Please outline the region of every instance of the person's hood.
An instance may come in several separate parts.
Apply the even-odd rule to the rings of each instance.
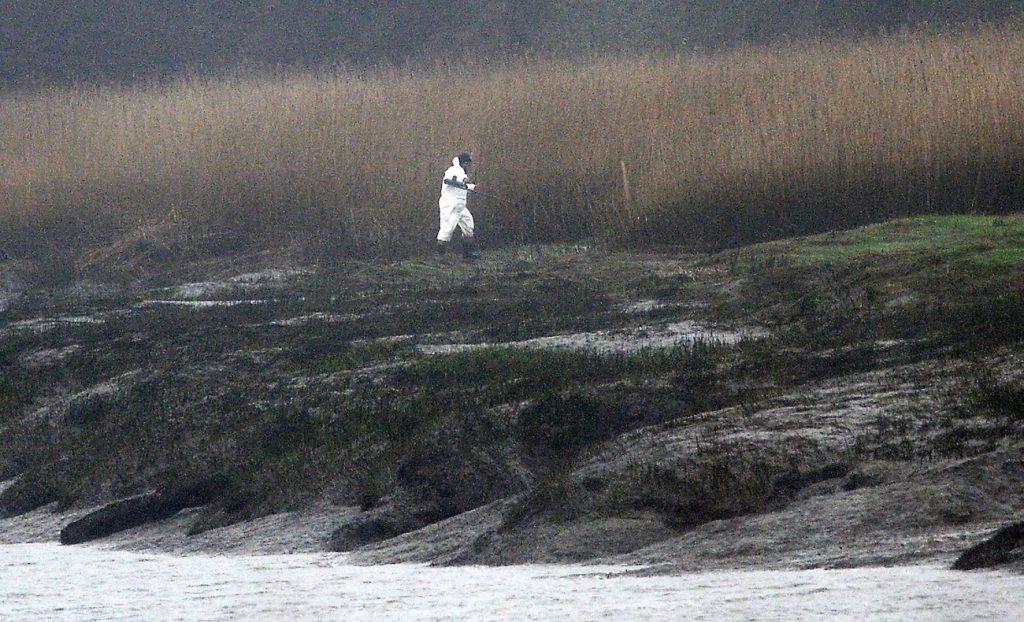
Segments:
[[[454,157],[452,161],[453,166],[460,168],[462,168],[458,157]]]

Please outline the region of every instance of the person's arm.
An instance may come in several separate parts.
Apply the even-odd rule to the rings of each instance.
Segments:
[[[469,183],[469,177],[465,177],[463,181],[459,181],[454,175],[450,178],[446,178],[443,182],[447,185],[466,190],[474,190],[478,184]]]

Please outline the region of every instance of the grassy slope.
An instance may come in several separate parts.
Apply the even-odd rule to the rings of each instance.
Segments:
[[[966,374],[941,377],[954,388],[919,426],[877,419],[840,458],[854,463],[883,456],[899,461],[984,453],[1021,435],[1019,369],[1024,311],[1024,217],[919,217],[843,232],[743,248],[712,256],[627,255],[577,247],[536,247],[491,253],[479,266],[409,260],[392,264],[353,263],[210,297],[261,299],[266,303],[201,309],[134,304],[143,299],[180,297],[176,290],[27,292],[0,316],[0,479],[20,478],[0,496],[0,511],[11,515],[57,500],[63,508],[85,506],[150,489],[213,480],[218,491],[196,525],[197,530],[323,500],[371,508],[376,538],[401,532],[521,491],[528,493],[507,518],[512,526],[537,516],[564,517],[580,511],[630,513],[640,506],[662,514],[669,525],[684,526],[785,504],[794,482],[840,457],[818,448],[798,458],[768,449],[743,453],[710,437],[701,458],[679,473],[645,460],[634,465],[631,499],[575,510],[558,486],[572,469],[622,433],[657,423],[669,430],[708,410],[738,407],[736,426],[770,400],[848,375],[936,361],[976,361]],[[560,333],[654,326],[683,319],[771,328],[771,337],[672,350],[609,355],[499,347],[425,357],[418,345],[509,341]],[[71,315],[95,317],[94,324],[62,320],[30,330],[15,322]],[[629,312],[625,306],[652,299],[660,304]]]
[[[798,262],[816,265],[836,263],[845,264],[867,257],[883,257],[897,255],[926,254],[952,261],[973,263],[978,267],[1017,266],[1024,260],[1020,253],[1024,248],[1024,229],[1019,215],[1002,218],[981,218],[963,215],[923,216],[867,227],[840,235],[834,233],[806,238],[796,242],[783,242],[765,245],[759,248],[774,252],[780,250],[790,255]]]

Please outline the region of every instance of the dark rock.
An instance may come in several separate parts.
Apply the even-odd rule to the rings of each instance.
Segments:
[[[151,522],[168,518],[182,508],[170,502],[165,496],[155,493],[150,493],[114,502],[77,520],[70,523],[60,531],[60,543],[66,545],[83,543]]]
[[[93,540],[148,523],[166,519],[172,516],[184,508],[205,505],[221,490],[223,484],[218,478],[212,478],[187,485],[183,485],[152,493],[144,494],[114,502],[81,518],[70,523],[60,531],[60,544],[77,544]]]
[[[1000,530],[989,539],[965,551],[954,563],[952,568],[956,570],[971,570],[996,567],[1005,564],[1017,561],[1024,560],[1024,522],[1011,525]]]

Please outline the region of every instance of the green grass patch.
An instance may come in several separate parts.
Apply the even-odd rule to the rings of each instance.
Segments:
[[[983,251],[970,256],[968,259],[972,262],[981,266],[990,267],[997,267],[1024,266],[1024,241],[1022,241],[1020,246],[1009,248],[1002,248]]]
[[[756,253],[767,251],[784,252],[797,262],[815,265],[847,262],[873,256],[895,256],[909,254],[936,254],[954,258],[967,257],[984,264],[1019,264],[1024,258],[1024,215],[999,216],[947,215],[943,216],[924,216],[902,219],[842,232],[834,232],[791,241],[777,242],[751,248]]]

